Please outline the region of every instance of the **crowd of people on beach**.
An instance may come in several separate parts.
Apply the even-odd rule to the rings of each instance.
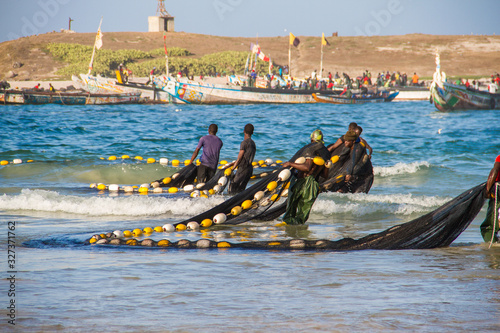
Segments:
[[[261,79],[261,84],[258,84],[259,80],[258,74],[253,70],[247,74],[245,85],[251,87],[278,89],[320,90],[325,90],[338,88],[357,89],[367,88],[392,87],[399,87],[412,86],[417,87],[424,86],[425,82],[420,79],[415,71],[410,79],[406,73],[394,72],[391,75],[389,71],[378,73],[374,78],[368,69],[359,76],[352,78],[346,73],[340,75],[338,71],[334,74],[330,71],[325,78],[315,70],[309,76],[300,79],[288,76],[288,67],[279,67],[279,71],[267,74]]]

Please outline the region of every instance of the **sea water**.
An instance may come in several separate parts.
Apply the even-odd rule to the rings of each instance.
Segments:
[[[499,310],[500,248],[483,243],[479,230],[487,205],[451,247],[429,250],[318,252],[298,251],[149,249],[82,245],[93,234],[174,223],[206,211],[228,199],[227,194],[195,199],[185,194],[124,195],[90,189],[89,183],[138,185],[171,175],[181,167],[144,162],[147,158],[189,160],[201,136],[206,134],[211,122],[219,125],[218,135],[224,142],[220,159],[236,160],[246,123],[255,125],[256,159],[286,160],[309,141],[310,132],[318,128],[323,131],[326,143],[331,143],[347,131],[347,125],[353,120],[363,127],[363,136],[373,148],[374,184],[369,194],[324,193],[318,197],[306,227],[286,228],[276,226],[279,220],[218,227],[202,232],[177,232],[153,236],[172,240],[204,238],[234,242],[261,240],[358,238],[422,216],[468,189],[485,181],[500,149],[500,112],[475,110],[440,113],[426,101],[356,105],[250,105],[228,106],[152,105],[88,106],[0,106],[0,160],[22,159],[23,163],[0,166],[0,203],[2,266],[1,331],[69,331],[135,332],[140,331],[184,332],[266,332],[271,331],[306,332],[495,331],[500,330]]]

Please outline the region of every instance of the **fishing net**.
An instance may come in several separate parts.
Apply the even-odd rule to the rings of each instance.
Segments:
[[[212,219],[215,214],[223,213],[227,216],[224,224],[237,224],[246,222],[250,220],[256,220],[267,221],[275,219],[285,213],[287,205],[286,193],[284,190],[288,182],[278,182],[277,190],[265,192],[265,197],[261,200],[254,200],[255,193],[266,189],[267,184],[273,181],[277,181],[279,173],[285,168],[281,168],[270,172],[260,173],[261,180],[253,186],[233,197],[216,207],[208,211],[179,223],[184,224],[190,221],[194,221],[199,222],[205,219]],[[294,161],[301,157],[309,157],[320,156],[327,161],[331,157],[329,156],[339,154],[339,159],[333,165],[329,172],[328,179],[320,179],[320,192],[333,191],[344,189],[349,192],[354,193],[362,192],[367,194],[370,189],[373,182],[373,171],[370,159],[366,153],[366,148],[360,144],[356,144],[353,150],[340,146],[330,154],[321,143],[310,143],[299,150],[290,160]],[[244,200],[253,200],[251,209],[245,210],[237,216],[233,216],[230,212],[233,207],[240,205]],[[357,175],[356,181],[352,182],[346,182],[344,178],[345,174],[354,167],[353,174]],[[269,198],[277,193],[279,200],[270,200]]]
[[[373,169],[370,158],[366,152],[366,148],[362,143],[354,144],[353,150],[342,145],[336,148],[331,155],[333,160],[337,160],[329,170],[328,178],[320,180],[320,191],[327,191],[336,192],[340,190],[347,193],[368,193],[373,183]],[[345,177],[348,173],[354,175],[353,180],[346,182]]]
[[[312,240],[296,239],[265,241],[257,241],[234,243],[223,241],[219,242],[206,239],[191,241],[184,239],[174,242],[166,240],[155,241],[150,239],[139,240],[133,239],[100,239],[96,244],[122,245],[164,248],[166,247],[187,249],[206,248],[233,248],[275,250],[308,250],[339,251],[376,249],[377,250],[429,249],[448,246],[469,226],[481,209],[484,203],[483,193],[485,188],[485,182],[463,193],[437,209],[423,216],[409,222],[392,227],[384,231],[366,236],[359,239],[345,238],[337,241],[325,240]]]

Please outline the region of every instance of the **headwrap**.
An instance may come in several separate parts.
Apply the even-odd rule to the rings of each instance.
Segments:
[[[347,141],[353,141],[357,140],[358,137],[355,131],[353,131],[349,130],[349,132],[348,130],[344,136],[344,140]]]
[[[311,139],[315,142],[319,142],[324,143],[323,138],[323,134],[321,130],[317,129],[311,133]]]

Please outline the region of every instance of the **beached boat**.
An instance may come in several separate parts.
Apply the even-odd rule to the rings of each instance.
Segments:
[[[158,88],[154,85],[145,85],[147,84],[129,82],[125,83],[119,82],[118,79],[95,76],[84,74],[80,74],[80,78],[73,75],[72,78],[73,82],[77,83],[82,89],[91,93],[140,93],[142,99],[148,102],[172,103],[172,96],[166,92]]]
[[[383,92],[376,94],[354,94],[350,97],[338,95],[325,95],[322,93],[313,93],[312,96],[316,102],[322,103],[341,104],[360,104],[371,103],[390,102],[398,96],[399,92],[398,91],[394,92]]]
[[[429,87],[421,86],[397,86],[395,87],[399,92],[399,93],[397,97],[397,101],[410,101],[425,100],[425,101],[429,100],[429,99],[431,95]]]
[[[51,104],[74,105],[91,105],[118,104],[139,103],[141,100],[140,93],[120,93],[94,94],[86,92],[60,92],[38,91],[28,90],[24,91],[11,90],[0,93],[0,103],[5,104]]]
[[[433,82],[431,86],[431,101],[439,111],[465,110],[470,109],[476,110],[481,109],[500,109],[500,94],[476,89],[462,85],[453,84],[446,81],[446,74],[440,70],[440,58],[439,54],[436,54],[436,71],[433,76]]]
[[[292,104],[305,103],[316,103],[311,94],[314,90],[288,89],[262,88],[233,85],[210,84],[192,81],[182,81],[169,78],[163,78],[163,80],[154,80],[157,87],[171,94],[175,101],[188,104],[243,104],[266,103]],[[337,95],[339,92],[322,90],[321,93],[325,95]]]
[[[22,91],[18,90],[2,90],[4,91],[0,91],[0,104],[24,104],[25,102],[24,95]]]

